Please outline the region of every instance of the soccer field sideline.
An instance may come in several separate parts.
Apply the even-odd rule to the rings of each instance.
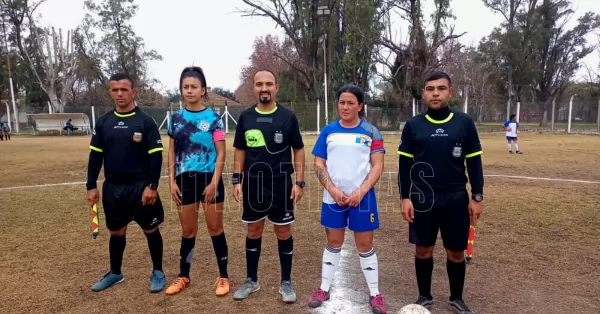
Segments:
[[[561,178],[539,177],[509,175],[491,174],[487,174],[483,177],[509,178],[508,179],[534,180],[543,181],[566,182],[586,184],[600,184],[600,181],[582,180]],[[49,187],[66,186],[77,185],[83,185],[87,183],[84,181],[76,181],[74,182],[52,183],[48,184],[32,185],[17,186],[7,187],[0,188],[0,192],[3,191],[26,189],[40,188]],[[388,175],[393,174],[397,174],[397,172],[388,171],[382,173]],[[169,177],[167,176],[161,176],[161,180]],[[223,173],[223,175],[232,175],[232,173]]]

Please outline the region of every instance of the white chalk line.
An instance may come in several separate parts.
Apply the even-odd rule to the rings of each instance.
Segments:
[[[488,174],[483,177],[489,177],[504,178],[513,179],[532,180],[547,181],[562,182],[566,182],[586,184],[600,184],[600,181],[584,180],[570,179],[560,178],[538,177],[524,176],[510,175]],[[0,192],[3,191],[26,189],[42,188],[47,187],[67,186],[76,185],[84,185],[87,183],[83,181],[77,182],[70,182],[56,183],[33,185],[16,186],[10,187],[6,187],[0,188]],[[385,172],[383,173],[388,175],[392,174],[397,174],[397,172]],[[161,180],[169,177],[167,176],[161,176]],[[232,173],[223,173],[223,175],[232,175]]]

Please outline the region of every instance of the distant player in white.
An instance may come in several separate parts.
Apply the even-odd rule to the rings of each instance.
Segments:
[[[510,114],[510,120],[506,121],[503,125],[503,127],[506,132],[506,138],[508,143],[507,146],[509,151],[512,155],[512,147],[511,142],[514,143],[516,154],[523,154],[519,149],[518,141],[519,125],[518,121],[516,119],[516,114]]]
[[[339,119],[325,126],[316,142],[312,152],[315,157],[315,167],[319,182],[324,186],[323,201],[321,211],[321,224],[326,228],[327,244],[323,254],[322,265],[322,280],[320,288],[311,295],[308,304],[312,309],[318,307],[329,299],[329,291],[335,273],[340,263],[341,251],[347,226],[352,232],[359,252],[360,262],[370,293],[369,301],[373,314],[387,314],[384,298],[379,292],[378,269],[378,262],[373,243],[374,231],[379,228],[378,208],[374,185],[379,181],[383,168],[385,150],[383,138],[377,128],[362,118],[364,114],[364,93],[357,85],[345,85],[338,92],[338,106]]]

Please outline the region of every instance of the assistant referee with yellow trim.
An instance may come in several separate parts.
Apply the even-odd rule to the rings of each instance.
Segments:
[[[136,94],[132,79],[126,74],[115,74],[109,80],[110,94],[116,105],[114,111],[105,114],[99,118],[92,135],[88,167],[87,198],[91,205],[99,201],[99,194],[96,184],[103,163],[105,178],[102,191],[102,203],[107,227],[111,235],[109,243],[110,261],[110,270],[96,283],[92,286],[92,291],[101,291],[125,280],[121,271],[122,258],[126,243],[126,233],[128,224],[134,220],[146,235],[153,266],[153,270],[150,276],[150,292],[159,292],[165,287],[166,279],[162,270],[163,242],[158,226],[164,221],[164,210],[157,189],[161,174],[163,146],[158,128],[153,119],[135,106],[133,101]]]
[[[440,232],[447,255],[446,265],[450,287],[449,306],[454,312],[464,314],[472,313],[463,300],[463,292],[466,269],[464,252],[467,246],[470,223],[475,224],[483,209],[483,185],[482,150],[477,130],[473,121],[467,114],[451,110],[447,105],[453,93],[450,76],[443,72],[434,72],[426,79],[422,94],[428,109],[426,113],[418,115],[408,120],[403,129],[399,151],[399,181],[403,218],[409,222],[409,242],[416,246],[415,266],[419,295],[416,303],[429,308],[433,305],[433,298],[431,294],[431,282],[434,262],[433,253],[438,233]],[[467,181],[470,181],[472,195],[470,199],[466,187]],[[464,170],[468,170],[468,180]]]

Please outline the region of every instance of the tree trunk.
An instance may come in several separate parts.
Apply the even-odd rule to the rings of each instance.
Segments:
[[[598,104],[597,121],[597,128],[599,132],[600,130],[600,97],[598,100]]]
[[[64,113],[64,104],[60,101],[53,85],[52,87],[47,89],[46,92],[49,98],[53,113]]]

